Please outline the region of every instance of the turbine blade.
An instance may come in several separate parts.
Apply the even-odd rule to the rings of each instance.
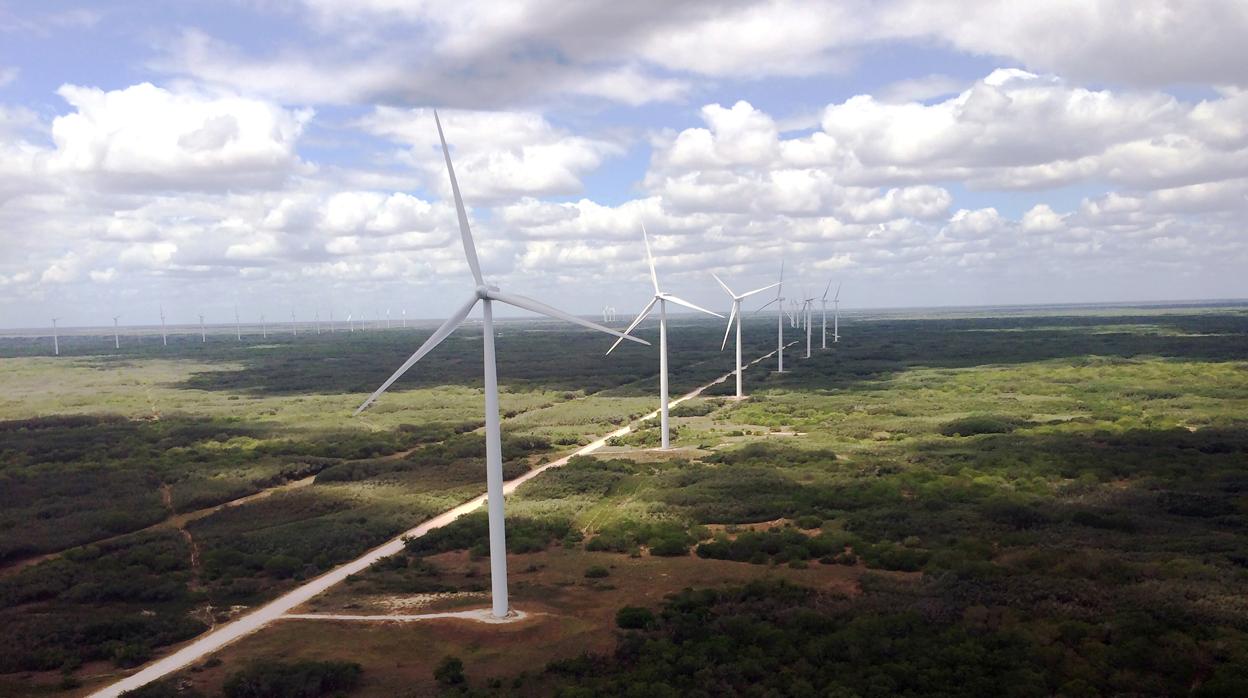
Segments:
[[[832,281],[830,279],[829,281],[826,287],[825,286],[825,291],[823,295],[822,294],[822,299],[826,301],[828,293],[829,292]]]
[[[753,311],[753,313],[757,313],[776,303],[781,301],[782,299],[777,297],[769,301],[763,305]]]
[[[723,318],[724,316],[696,305],[680,298],[669,294],[662,294],[663,299],[715,317]]]
[[[721,343],[721,351],[723,351],[726,346],[726,342],[728,338],[732,325],[733,321],[736,316],[739,302],[734,300],[733,306],[729,316],[723,340]]]
[[[566,321],[618,337],[621,340],[625,339],[649,346],[647,341],[606,327],[575,316],[531,298],[515,294],[505,293],[491,290],[487,294],[489,298],[520,308]]]
[[[654,292],[658,295],[660,292],[654,260],[648,240],[648,236],[643,222],[642,226],[643,234],[643,241],[645,245]]]
[[[626,329],[623,334],[629,335],[649,314],[658,300],[657,296],[651,298],[648,303]],[[609,355],[614,349],[618,347],[623,338],[621,337],[615,341],[605,354]]]
[[[379,388],[370,395],[354,414],[358,415],[373,402],[413,365],[427,354],[439,344],[459,326],[471,311],[479,299],[475,295],[462,306],[435,331]]]
[[[834,301],[839,301],[839,293],[841,289],[841,283],[838,283],[838,285],[836,293],[834,297]]]
[[[717,275],[712,272],[713,277],[719,284],[728,294],[730,296],[736,299],[736,294],[729,288],[727,284],[720,279]]]
[[[742,295],[740,298],[743,299],[774,287],[778,287],[781,285],[777,282],[748,292]]]
[[[435,109],[434,115],[449,176],[461,234],[467,260],[477,285],[483,285],[484,283],[474,243],[471,234],[465,209],[454,172],[448,148],[438,114]]]

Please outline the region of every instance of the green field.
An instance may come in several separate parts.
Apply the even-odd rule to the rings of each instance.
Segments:
[[[730,401],[731,380],[674,409],[674,451],[656,453],[654,429],[640,429],[600,452],[539,476],[508,501],[509,548],[537,570],[550,550],[624,567],[679,559],[679,585],[666,600],[609,596],[651,611],[645,622],[624,622],[610,652],[547,657],[523,676],[460,647],[469,691],[522,695],[1245,695],[1248,687],[1248,311],[1234,308],[862,317],[842,323],[842,342],[805,360],[793,346],[779,375],[771,360],[746,373],[747,402]],[[40,356],[34,339],[0,343],[0,642],[15,649],[0,658],[0,694],[72,691],[129,667],[483,490],[479,332],[465,331],[438,349],[362,418],[349,414],[428,333],[397,331],[236,343],[225,336],[161,347],[150,338],[118,353],[97,338],[72,337],[60,358]],[[505,460],[511,477],[655,408],[655,354],[647,347],[627,347],[605,359],[601,339],[535,322],[504,325],[499,341]],[[410,544],[407,552],[331,592],[334,597],[481,589],[482,578],[460,575],[454,552],[484,553],[483,518],[473,515]],[[672,392],[679,395],[731,369],[719,324],[682,321],[672,332]],[[349,645],[330,658],[361,663],[357,694],[386,695],[387,658],[352,654]],[[857,570],[852,596],[800,581],[824,568]],[[517,604],[560,598],[565,582],[539,574],[517,591]],[[774,321],[748,321],[746,359],[774,349]],[[763,581],[726,586],[723,564],[757,567]],[[213,512],[200,510],[271,488],[274,494]],[[464,691],[462,684],[439,686],[429,672],[427,690]],[[764,574],[786,569],[785,584]]]

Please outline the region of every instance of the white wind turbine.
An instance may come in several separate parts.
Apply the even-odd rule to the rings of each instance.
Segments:
[[[267,339],[267,331],[266,318],[263,313],[260,318],[262,329],[262,338]]]
[[[241,342],[241,327],[237,305],[236,305],[234,309],[235,310],[236,332],[236,340]]]
[[[120,315],[116,316],[113,316],[114,326],[114,331],[115,349],[119,349],[119,328],[118,323]]]
[[[446,320],[356,411],[357,415],[365,409],[413,365],[438,345],[462,323],[477,304],[481,303],[483,315],[483,335],[487,501],[491,570],[492,614],[496,617],[505,617],[509,612],[506,567],[501,436],[493,321],[493,302],[498,302],[570,322],[643,344],[647,342],[579,318],[540,302],[523,296],[502,292],[484,281],[463,203],[440,122],[435,110],[435,119],[448,172],[466,257],[475,282],[475,288],[471,297]]]
[[[292,309],[291,313],[292,327],[292,336],[297,337],[297,324],[295,311]]]
[[[352,320],[354,314],[349,313],[346,321],[348,322],[349,333],[354,333],[354,328]]]
[[[783,326],[785,317],[784,300],[782,293],[783,272],[784,266],[783,260],[780,267],[779,280],[776,285],[777,291],[777,296],[754,312],[760,312],[765,309],[773,303],[777,305],[777,327],[778,337],[777,352],[778,364],[777,373],[784,373],[783,362],[784,339]]]
[[[162,338],[162,344],[167,347],[167,337],[165,319],[165,314],[163,310],[163,303],[159,309],[161,322]]]
[[[52,318],[52,325],[54,344],[54,355],[59,356],[59,339],[57,327],[57,323],[60,318]]]
[[[719,318],[723,316],[662,291],[659,286],[653,258],[648,241],[648,236],[643,225],[643,236],[654,294],[648,303],[623,333],[628,336],[648,315],[657,303],[659,307],[660,352],[660,385],[661,447],[665,449],[670,448],[667,337],[666,302],[671,302]],[[622,338],[616,341],[606,353],[610,354],[619,344]]]
[[[839,343],[839,293],[841,289],[841,284],[838,282],[838,288],[833,300],[834,308],[834,332],[833,339],[834,343]]]
[[[321,328],[319,314],[319,310],[316,310],[314,317],[315,327],[315,331],[318,336],[321,334]]]
[[[204,320],[204,315],[199,313],[199,318],[201,329],[201,343],[206,343],[206,336]]]
[[[821,298],[822,314],[822,348],[827,349],[827,296],[830,289],[831,280],[830,280]],[[838,303],[840,287],[839,283],[837,292],[833,302]],[[836,334],[835,321],[834,317],[834,342],[836,341],[835,336]]]
[[[401,318],[402,316],[401,325],[401,329],[406,329],[406,312],[405,308],[401,310]]]
[[[735,294],[727,284],[713,273],[711,274],[732,299],[732,306],[721,347],[721,352],[726,346],[726,342],[733,325],[735,318],[736,331],[735,369],[736,379],[736,397],[739,401],[743,396],[741,315],[741,301],[753,295],[780,286],[779,282],[768,285],[739,295]]]
[[[812,317],[813,303],[817,297],[804,298],[801,308],[802,316],[805,324],[806,334],[806,354],[805,358],[811,358],[811,351]]]

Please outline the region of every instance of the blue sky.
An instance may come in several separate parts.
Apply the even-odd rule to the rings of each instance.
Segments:
[[[398,0],[240,0],[229,2],[0,2],[0,327],[38,326],[54,315],[69,325],[103,325],[118,312],[135,325],[154,322],[161,302],[175,319],[231,320],[235,302],[254,315],[365,314],[403,307],[414,317],[442,317],[469,286],[430,111],[440,109],[490,280],[585,313],[635,306],[647,293],[639,226],[654,235],[660,272],[676,292],[706,306],[726,305],[710,271],[746,287],[768,283],[782,256],[802,283],[844,282],[846,307],[1080,302],[1244,297],[1248,255],[1248,41],[1248,4],[1233,1],[957,2],[953,0],[660,2],[402,2]]]

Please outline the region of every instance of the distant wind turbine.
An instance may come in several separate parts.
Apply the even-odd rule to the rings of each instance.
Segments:
[[[463,323],[479,302],[483,313],[483,336],[487,502],[490,551],[492,614],[496,617],[505,617],[510,611],[507,585],[501,437],[493,320],[493,305],[495,301],[577,324],[621,338],[646,344],[641,340],[582,319],[535,300],[519,295],[501,292],[497,287],[485,284],[464,206],[439,118],[435,110],[435,121],[441,142],[455,204],[463,247],[475,284],[473,293],[356,411],[357,415],[365,409],[413,365],[433,349]]]
[[[262,338],[267,339],[267,326],[265,321],[266,319],[264,314],[261,314],[260,318],[261,322],[262,330]]]
[[[401,310],[402,322],[402,328],[405,329],[406,327],[406,312],[405,308]]]
[[[315,331],[318,336],[321,334],[321,330],[319,314],[319,310],[315,310]]]
[[[236,339],[241,342],[241,327],[239,319],[239,315],[237,305],[236,305],[234,309],[235,318],[236,322]]]
[[[778,364],[777,373],[784,373],[783,362],[784,340],[783,326],[785,317],[784,298],[782,295],[782,289],[784,265],[783,260],[780,267],[779,280],[776,285],[777,293],[773,299],[759,308],[756,312],[760,312],[774,303],[777,307],[777,352]]]
[[[722,280],[716,274],[711,274],[732,299],[732,306],[721,347],[721,351],[725,348],[727,339],[735,321],[736,329],[735,371],[736,381],[736,398],[739,400],[743,398],[742,353],[741,313],[741,301],[753,295],[779,286],[778,282],[738,295]]]
[[[161,322],[162,338],[162,345],[167,347],[167,337],[165,319],[165,314],[163,310],[163,304],[159,308]]]
[[[354,332],[354,327],[352,322],[353,314],[349,313],[346,320],[348,324],[349,332],[352,333]]]
[[[113,316],[114,325],[114,329],[115,349],[119,349],[119,330],[118,326],[119,316]]]
[[[827,297],[830,290],[831,281],[830,279],[821,298],[822,314],[822,348],[827,349]],[[836,298],[839,298],[840,284],[838,283]],[[835,336],[836,332],[835,325],[835,316],[834,319],[834,342],[836,341]],[[838,302],[835,298],[834,304]]]
[[[841,284],[838,283],[838,288],[833,300],[834,308],[834,332],[833,339],[834,343],[839,343],[839,293],[841,289]]]
[[[661,446],[664,450],[670,447],[669,414],[668,371],[666,303],[670,302],[719,318],[723,316],[662,291],[658,282],[654,261],[648,241],[648,234],[642,224],[643,237],[654,293],[647,304],[625,331],[624,335],[629,335],[649,314],[657,303],[659,310],[659,319],[660,341],[659,349],[660,361],[660,386]],[[609,355],[619,344],[623,337],[615,342],[607,352]]]
[[[59,356],[59,338],[57,328],[57,323],[60,318],[52,318],[52,325],[54,344],[54,355]]]
[[[292,328],[292,335],[297,337],[297,324],[295,312],[292,308],[291,314]]]
[[[204,315],[199,313],[199,317],[201,329],[201,343],[206,343],[206,335],[204,321]]]
[[[811,358],[811,353],[812,317],[813,303],[817,297],[804,298],[801,308],[805,324],[806,334],[806,354],[805,358]]]

